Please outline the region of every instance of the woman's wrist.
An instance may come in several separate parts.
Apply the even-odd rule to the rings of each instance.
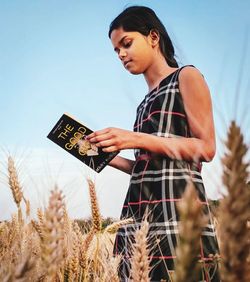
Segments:
[[[134,136],[134,143],[135,147],[133,148],[141,149],[145,151],[148,151],[154,154],[158,154],[165,155],[169,157],[172,157],[172,153],[169,144],[169,138],[164,138],[158,137],[152,134],[136,132]]]
[[[143,133],[138,132],[134,132],[133,135],[132,141],[133,139],[131,146],[134,149],[144,149],[142,148],[143,142]]]
[[[134,137],[134,148],[139,149],[148,150],[148,144],[149,144],[155,141],[153,139],[154,137],[154,136],[150,134],[147,133],[135,132]]]

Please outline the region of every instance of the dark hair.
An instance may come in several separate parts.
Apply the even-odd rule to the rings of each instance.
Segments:
[[[175,53],[173,45],[169,36],[164,26],[157,16],[153,10],[147,7],[141,6],[132,6],[127,8],[121,13],[112,21],[110,25],[108,34],[110,39],[112,31],[121,27],[126,31],[136,31],[141,33],[142,35],[147,36],[149,35],[151,31],[155,31],[159,34],[160,39],[159,43],[160,49],[167,62],[169,66],[174,67],[178,67],[178,64],[174,57],[175,57]]]

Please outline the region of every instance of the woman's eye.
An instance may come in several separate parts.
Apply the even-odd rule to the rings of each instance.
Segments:
[[[132,45],[132,41],[127,41],[129,42],[124,43],[124,47],[127,48],[128,48]]]

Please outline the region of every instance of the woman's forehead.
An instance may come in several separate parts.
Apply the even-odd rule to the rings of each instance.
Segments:
[[[126,31],[121,27],[117,29],[115,29],[111,32],[111,36],[110,37],[112,42],[114,46],[119,45],[122,41],[123,39],[129,36],[135,36],[140,33],[139,32],[131,31]]]

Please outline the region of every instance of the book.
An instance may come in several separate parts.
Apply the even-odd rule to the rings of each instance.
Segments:
[[[61,117],[57,122],[47,137],[52,141],[71,154],[77,158],[92,169],[97,172],[101,172],[104,168],[119,152],[110,152],[112,153],[103,152],[102,149],[97,147],[94,143],[90,143],[85,137],[93,132],[93,131],[69,115],[65,113]]]

